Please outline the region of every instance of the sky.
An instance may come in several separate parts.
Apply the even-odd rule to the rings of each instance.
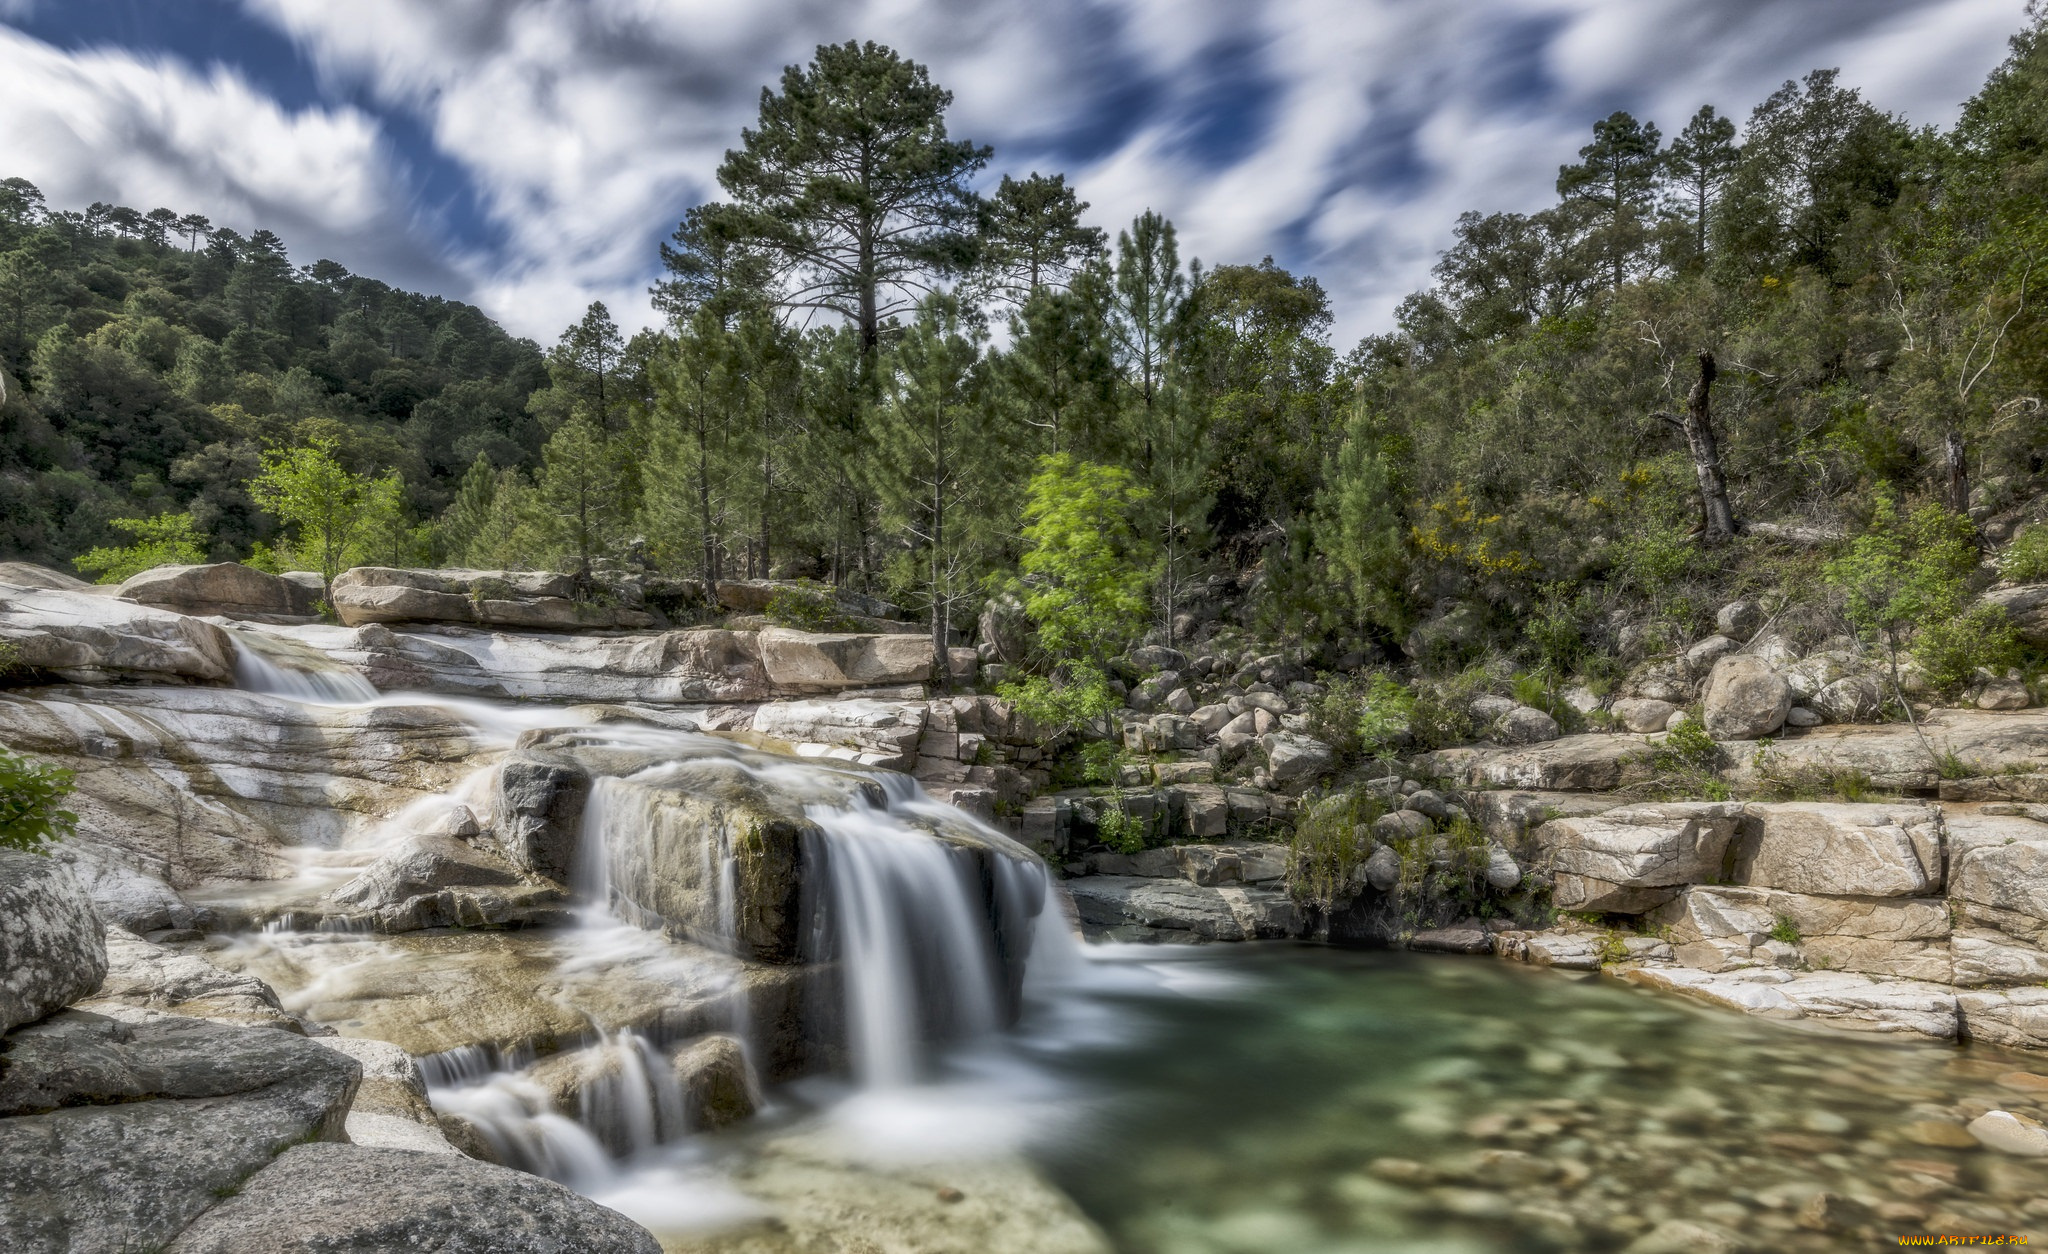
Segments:
[[[1552,202],[1557,166],[1574,158],[1595,119],[1625,108],[1674,132],[1706,102],[1739,119],[1780,83],[1816,67],[1836,67],[1875,104],[1919,124],[1949,125],[2025,19],[2023,0],[0,0],[0,177],[25,176],[61,208],[99,201],[206,214],[218,225],[278,232],[301,264],[326,256],[361,274],[475,303],[516,332],[550,344],[596,298],[631,328],[656,320],[646,293],[663,241],[688,207],[718,197],[716,166],[757,114],[761,90],[823,43],[875,39],[924,64],[954,95],[950,132],[995,147],[988,175],[1064,172],[1110,235],[1149,207],[1175,220],[1184,253],[1212,265],[1261,259],[1316,276],[1332,296],[1338,349],[1387,326],[1401,297],[1423,286],[1461,210],[1534,210]]]

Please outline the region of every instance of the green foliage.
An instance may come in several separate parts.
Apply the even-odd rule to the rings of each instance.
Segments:
[[[60,802],[73,791],[73,772],[44,764],[0,749],[0,847],[27,852],[41,852],[46,844],[68,837],[75,828],[78,815],[62,808]]]
[[[827,592],[804,588],[784,587],[772,594],[765,608],[765,615],[777,624],[804,631],[826,633],[859,631],[860,623],[846,613]]]
[[[1944,692],[1955,693],[1973,683],[1980,669],[2001,672],[2019,661],[2022,651],[2018,635],[2003,606],[1978,603],[1959,613],[1925,622],[1913,636],[1911,650],[1930,683]]]
[[[378,478],[349,472],[337,458],[335,441],[321,437],[304,446],[265,454],[262,472],[248,487],[252,498],[294,532],[288,541],[277,546],[282,559],[319,572],[328,582],[345,569],[369,562],[403,562],[408,533],[405,526],[402,482],[395,472]]]
[[[1041,650],[1079,670],[1101,675],[1109,660],[1141,632],[1148,612],[1147,593],[1156,560],[1156,548],[1135,530],[1135,513],[1149,497],[1124,470],[1082,462],[1065,453],[1044,457],[1028,486],[1023,537],[1028,545],[1020,564],[1026,578],[1024,610],[1036,626]]]
[[[2048,525],[2035,524],[2021,531],[2001,556],[1999,563],[1999,578],[2011,583],[2028,583],[2048,580]]]
[[[1098,728],[1122,704],[1106,673],[1082,664],[1072,664],[1053,677],[1032,676],[998,685],[998,694],[1045,731],[1054,736],[1079,729]]]
[[[204,538],[195,528],[191,513],[163,513],[151,519],[113,519],[111,525],[130,534],[136,542],[128,546],[96,548],[74,559],[74,565],[82,574],[96,574],[99,584],[117,584],[138,573],[158,566],[200,564],[207,560]]]
[[[1109,793],[1097,799],[1097,835],[1099,842],[1116,853],[1137,854],[1147,846],[1148,824],[1130,813],[1125,804],[1125,798],[1120,788],[1112,787]]]
[[[1082,746],[1080,753],[1083,777],[1086,782],[1099,785],[1110,785],[1118,782],[1121,768],[1131,760],[1121,746],[1111,741],[1091,741]]]
[[[1870,526],[1826,566],[1825,580],[1843,595],[1845,614],[1858,628],[1896,644],[1901,635],[1912,628],[1952,617],[1959,612],[1966,594],[1966,581],[1976,568],[1975,532],[1968,520],[1931,501],[1903,514],[1889,489],[1879,489]]]
[[[1417,745],[1425,749],[1433,749],[1471,742],[1478,731],[1469,712],[1470,691],[1454,682],[1419,685],[1409,708],[1409,728]]]
[[[1319,798],[1304,798],[1290,842],[1287,885],[1295,900],[1329,911],[1352,889],[1355,872],[1370,854],[1373,846],[1371,825],[1387,811],[1384,801],[1359,789]]]
[[[1768,934],[1772,940],[1787,944],[1796,945],[1800,943],[1802,936],[1795,921],[1788,916],[1780,915],[1776,919]]]
[[[1408,735],[1416,699],[1408,688],[1384,672],[1376,672],[1361,679],[1342,675],[1323,676],[1324,695],[1309,703],[1310,734],[1328,744],[1344,759],[1385,758],[1399,748]]]

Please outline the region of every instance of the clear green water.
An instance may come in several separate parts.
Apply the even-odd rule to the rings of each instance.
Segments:
[[[1669,1249],[1827,1250],[1895,1247],[1901,1233],[2030,1232],[2048,1240],[2048,1162],[1941,1144],[1982,1111],[1998,1107],[2048,1119],[2044,1092],[2014,1072],[2048,1072],[2048,1058],[1822,1031],[1734,1015],[1596,977],[1579,978],[1488,960],[1263,946],[1162,957],[1120,956],[1133,978],[1088,994],[1100,1022],[1116,1026],[1088,1041],[1048,1032],[1037,1063],[1086,1099],[1033,1151],[1045,1169],[1131,1254],[1230,1254]]]

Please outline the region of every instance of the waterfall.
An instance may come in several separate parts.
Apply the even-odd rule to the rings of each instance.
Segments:
[[[251,631],[234,632],[236,686],[245,691],[274,695],[306,703],[357,704],[376,700],[378,692],[366,679],[310,648],[278,637]]]

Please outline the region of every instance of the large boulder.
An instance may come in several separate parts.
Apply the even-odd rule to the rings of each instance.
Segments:
[[[929,636],[900,634],[813,633],[771,627],[759,633],[760,654],[769,679],[777,690],[789,693],[842,691],[849,688],[902,686],[930,682],[937,657]]]
[[[1649,734],[1663,731],[1673,715],[1678,712],[1678,706],[1669,701],[1646,698],[1622,698],[1612,703],[1611,712],[1627,731],[1638,734]]]
[[[362,1067],[362,1078],[346,1117],[346,1135],[352,1144],[441,1154],[461,1153],[444,1135],[430,1100],[422,1070],[411,1054],[394,1043],[366,1038],[332,1036],[314,1038],[319,1045],[353,1059]]]
[[[0,563],[0,584],[32,589],[91,590],[94,585],[71,574],[27,562],[8,561]]]
[[[1534,832],[1539,869],[1553,877],[1552,901],[1561,909],[1640,914],[1671,899],[1681,886],[1715,879],[1744,810],[1740,803],[1697,803],[1633,805],[1582,817],[1553,819]]]
[[[1951,930],[1948,904],[1940,898],[1827,897],[1742,886],[1691,886],[1655,917],[1670,926],[1679,962],[1709,971],[1774,961],[1765,947],[1775,939],[1790,937],[1810,967],[1949,983],[1952,965],[1947,943]]]
[[[104,927],[87,894],[64,864],[40,855],[0,849],[0,1035],[34,1021],[92,994],[107,975],[107,953]]]
[[[73,1010],[10,1034],[0,1090],[0,1247],[11,1251],[160,1250],[186,1226],[293,1145],[340,1140],[361,1070],[354,1061],[292,1034],[144,1013],[133,1023]],[[393,1193],[386,1192],[375,1203],[388,1211]]]
[[[77,683],[93,684],[113,682],[226,684],[233,681],[234,645],[224,630],[199,619],[78,590],[0,585],[0,640],[17,650],[19,664]]]
[[[1992,589],[1984,594],[1983,601],[2003,608],[2016,631],[2025,642],[2036,647],[2048,647],[2048,583],[2034,583]]]
[[[1811,696],[1807,706],[1831,722],[1844,724],[1871,723],[1880,721],[1890,694],[1887,686],[1880,677],[1870,674],[1855,674],[1833,680]]]
[[[252,619],[296,620],[313,615],[302,588],[290,581],[232,561],[202,565],[163,565],[141,572],[122,582],[113,594],[120,600],[191,615]]]
[[[991,647],[995,661],[1011,665],[1020,665],[1028,659],[1033,643],[1033,627],[1020,601],[1012,594],[1001,594],[988,600],[977,622],[977,630],[982,643]]]
[[[574,868],[583,813],[593,785],[590,772],[570,758],[541,750],[524,750],[515,752],[500,768],[495,813],[498,821],[493,835],[501,850],[516,868],[568,885]]]
[[[1526,745],[1544,743],[1556,740],[1560,733],[1559,724],[1549,714],[1529,706],[1517,705],[1501,717],[1493,728],[1495,738],[1505,745]]]
[[[405,838],[330,896],[339,904],[382,907],[400,904],[411,898],[453,887],[511,887],[523,882],[517,872],[503,860],[452,835],[422,832]]]
[[[578,598],[575,578],[560,573],[465,570],[416,570],[362,566],[342,573],[329,586],[329,601],[344,625],[352,627],[378,623],[415,622],[474,624],[529,630],[564,631],[649,628],[656,619],[636,604],[638,590],[621,586],[602,589],[604,603]]]
[[[1284,788],[1311,783],[1333,769],[1336,764],[1336,755],[1330,746],[1310,736],[1292,732],[1274,732],[1265,736],[1260,743],[1267,756],[1269,772],[1275,787]]]
[[[274,989],[256,977],[223,969],[197,953],[183,952],[153,943],[116,926],[106,932],[107,974],[97,991],[78,1004],[79,1009],[114,1015],[126,1009],[145,1009],[235,1025],[268,1027],[303,1034],[305,1029],[297,1019],[285,1012]]]
[[[440,1254],[569,1254],[572,1250],[618,1254],[661,1254],[654,1236],[622,1215],[547,1179],[459,1156],[353,1145],[306,1145],[291,1149],[191,1225],[168,1246],[168,1254],[385,1254],[389,1251],[436,1251]]]
[[[802,756],[833,758],[866,766],[906,770],[917,763],[920,743],[929,719],[928,707],[920,703],[857,699],[849,700],[803,700],[766,703],[757,708],[750,724],[753,733],[791,745]]]
[[[1922,804],[1750,803],[1734,864],[1734,882],[1798,893],[1884,897],[1915,897],[1941,892],[1944,879],[1943,828],[1940,810]]]
[[[1290,897],[1280,890],[1237,886],[1202,887],[1184,880],[1092,875],[1069,883],[1083,928],[1092,934],[1117,940],[1195,942],[1286,937],[1299,931],[1302,921]]]
[[[1744,655],[1724,657],[1714,664],[1703,698],[1703,720],[1706,731],[1716,740],[1751,740],[1772,734],[1782,727],[1793,702],[1789,683],[1760,658]]]

